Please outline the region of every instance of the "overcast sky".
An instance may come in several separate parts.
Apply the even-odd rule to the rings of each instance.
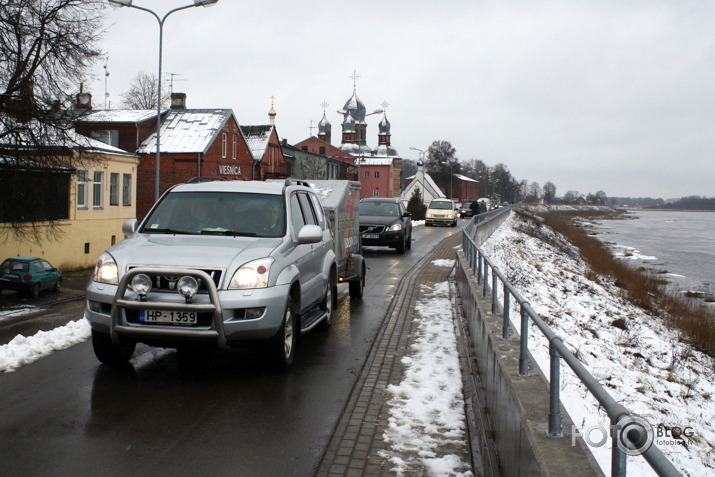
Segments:
[[[503,162],[517,180],[556,184],[558,196],[572,190],[583,193],[605,191],[608,196],[680,197],[688,195],[715,196],[715,3],[711,1],[607,0],[488,1],[468,0],[365,0],[359,3],[333,0],[249,2],[244,0],[220,0],[215,6],[192,8],[170,14],[164,26],[163,71],[175,75],[174,91],[187,93],[188,108],[231,108],[240,124],[267,124],[272,95],[275,99],[277,133],[293,144],[310,136],[323,113],[321,102],[328,102],[327,117],[333,127],[333,146],[340,143],[342,116],[337,113],[353,92],[352,72],[357,71],[357,94],[370,112],[386,101],[392,144],[403,158],[418,159],[413,147],[426,150],[434,140],[449,140],[461,161],[480,159],[490,167]],[[107,93],[112,108],[120,107],[120,95],[139,71],[158,73],[158,21],[151,15],[133,8],[109,9],[107,13],[107,31],[101,44],[108,56]],[[154,9],[160,16],[193,0],[134,0],[135,5]],[[97,64],[91,89],[95,108],[105,105],[104,65]],[[380,115],[368,117],[368,145],[376,147]]]

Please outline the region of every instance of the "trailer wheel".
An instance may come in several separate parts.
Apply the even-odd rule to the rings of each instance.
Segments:
[[[365,269],[363,264],[361,276],[358,280],[354,280],[349,282],[349,295],[351,299],[356,300],[360,300],[363,298],[363,294],[365,282]]]

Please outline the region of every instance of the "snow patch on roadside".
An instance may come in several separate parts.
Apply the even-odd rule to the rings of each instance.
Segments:
[[[19,335],[7,344],[0,346],[0,373],[12,372],[24,365],[29,364],[51,354],[56,351],[62,350],[87,340],[90,335],[90,326],[87,320],[83,318],[49,331],[40,331],[29,337]]]
[[[382,437],[391,450],[380,453],[392,466],[390,470],[398,476],[409,475],[472,476],[469,462],[463,459],[468,453],[466,438],[463,390],[457,344],[452,314],[452,304],[450,300],[448,282],[437,283],[434,288],[421,286],[421,299],[416,303],[414,320],[417,327],[408,355],[401,359],[406,368],[402,382],[398,385],[389,385],[387,391],[390,396],[388,425]]]

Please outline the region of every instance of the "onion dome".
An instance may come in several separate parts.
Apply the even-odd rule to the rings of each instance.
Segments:
[[[354,119],[356,123],[363,123],[366,115],[366,108],[363,102],[357,97],[356,90],[354,90],[353,95],[348,99],[343,108],[343,112],[346,116],[350,116]]]
[[[357,131],[356,130],[355,126],[356,122],[351,115],[347,114],[345,119],[343,123],[343,133],[354,133]]]
[[[390,131],[391,125],[389,121],[387,119],[385,113],[382,120],[379,125],[379,134],[382,135],[390,135]]]
[[[327,119],[325,113],[324,113],[322,118],[318,125],[318,131],[319,135],[324,134],[331,129],[331,125],[329,121]]]

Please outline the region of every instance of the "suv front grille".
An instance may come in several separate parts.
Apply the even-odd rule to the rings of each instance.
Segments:
[[[176,283],[182,275],[168,275],[153,273],[148,274],[152,281],[152,290],[159,292],[176,292]],[[218,288],[222,274],[221,270],[202,269],[202,271],[209,275],[217,288]],[[198,293],[207,293],[207,285],[199,278],[199,289]],[[137,267],[129,267],[131,269]]]
[[[381,233],[385,231],[385,226],[381,225],[360,225],[360,233],[377,234]]]

